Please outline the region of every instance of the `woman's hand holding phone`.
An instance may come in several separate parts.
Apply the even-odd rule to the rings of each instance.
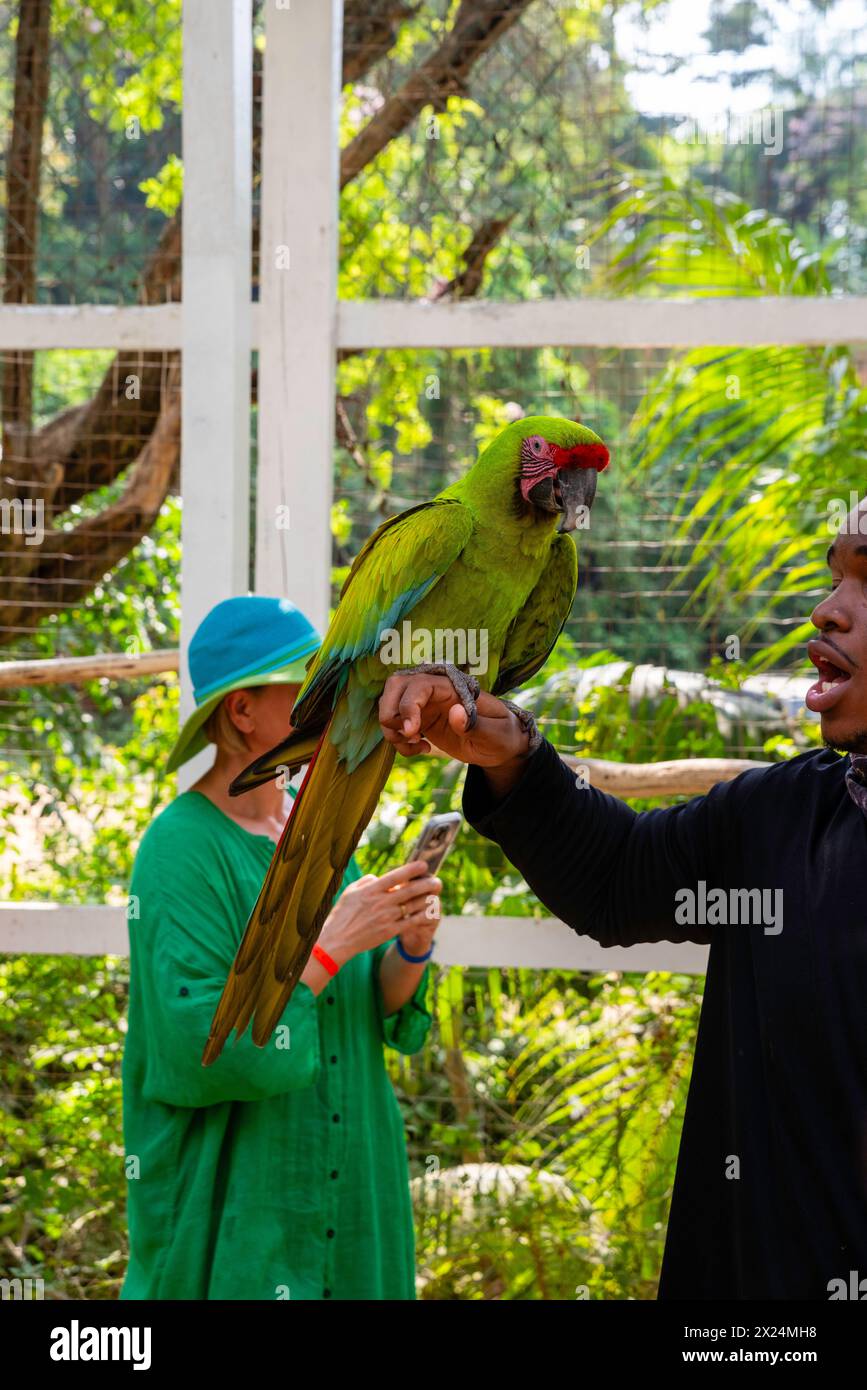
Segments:
[[[325,923],[319,939],[320,945],[339,966],[360,952],[371,949],[400,934],[402,942],[406,933],[414,940],[420,931],[426,936],[430,933],[430,924],[439,921],[439,899],[442,889],[441,880],[428,874],[424,861],[413,860],[379,877],[369,874],[349,885],[334,906]]]
[[[398,937],[407,956],[426,957],[430,952],[440,919],[441,880],[431,870],[441,864],[453,843],[462,819],[456,812],[431,818],[424,828],[409,861],[379,877],[368,874],[348,886],[330,912],[319,938],[319,946],[340,967],[355,955]],[[387,1006],[396,998],[396,1008],[413,992],[421,967],[390,951],[380,975]],[[314,958],[309,961],[300,979],[318,994],[330,978],[323,965]]]

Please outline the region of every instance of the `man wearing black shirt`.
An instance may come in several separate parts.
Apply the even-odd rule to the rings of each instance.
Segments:
[[[473,729],[449,679],[441,675],[402,673],[389,678],[379,707],[384,735],[409,757],[437,748],[470,764],[464,794],[464,815],[482,833],[498,843],[552,913],[605,946],[664,940],[710,944],[706,987],[673,1193],[660,1285],[660,1298],[867,1299],[867,599],[867,499],[850,516],[828,553],[833,588],[811,615],[819,634],[807,647],[820,676],[807,695],[807,706],[820,715],[825,749],[749,772],[684,805],[637,814],[617,799],[581,785],[553,749],[502,701],[482,693]]]

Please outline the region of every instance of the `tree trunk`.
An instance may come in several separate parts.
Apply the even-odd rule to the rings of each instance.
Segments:
[[[4,254],[5,278],[3,290],[3,304],[31,304],[35,302],[37,240],[42,138],[48,95],[51,0],[20,0],[16,46],[13,115],[7,159],[7,207]],[[19,445],[29,440],[32,417],[33,353],[22,351],[3,357],[0,379],[4,460],[17,457]]]

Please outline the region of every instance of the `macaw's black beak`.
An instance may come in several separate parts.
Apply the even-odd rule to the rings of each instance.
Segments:
[[[528,501],[541,510],[553,513],[562,513],[562,520],[558,530],[562,533],[576,530],[579,518],[583,519],[585,507],[588,513],[592,506],[597,486],[597,470],[587,467],[561,468],[554,476],[542,479],[529,490]]]

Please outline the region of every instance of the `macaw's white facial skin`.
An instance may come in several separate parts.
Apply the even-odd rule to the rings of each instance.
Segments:
[[[807,707],[820,715],[822,733],[825,743],[842,752],[867,753],[867,501],[866,497],[850,514],[827,554],[831,575],[831,591],[816,607],[810,618],[820,635],[808,642],[807,651],[820,676],[805,696]]]

